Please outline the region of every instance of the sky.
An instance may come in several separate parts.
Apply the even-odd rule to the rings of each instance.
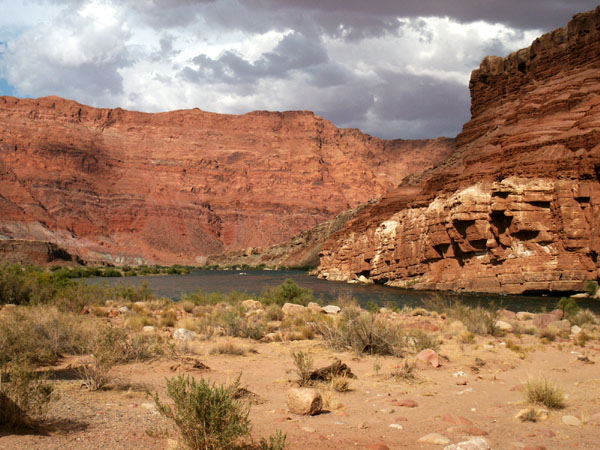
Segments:
[[[598,0],[119,0],[0,0],[0,94],[22,97],[62,96],[87,105],[155,112],[196,107],[206,111],[238,114],[258,110],[310,110],[343,128],[353,127],[377,137],[410,139],[455,136],[470,117],[468,84],[471,73],[486,55],[504,56],[528,45],[539,35],[565,25],[574,14],[594,9]]]

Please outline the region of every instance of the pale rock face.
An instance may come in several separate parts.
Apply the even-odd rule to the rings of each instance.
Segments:
[[[318,271],[323,278],[354,282],[362,276],[379,283],[409,288],[512,293],[581,291],[587,280],[598,278],[600,271],[600,223],[596,218],[600,213],[600,83],[595,75],[600,64],[600,7],[594,11],[576,16],[560,34],[561,44],[548,33],[535,41],[532,47],[502,58],[487,58],[471,76],[472,118],[457,138],[457,152],[443,164],[406,183],[363,211],[324,244]]]
[[[285,303],[282,308],[283,313],[286,315],[295,315],[304,313],[307,309],[305,306],[296,304],[289,303]]]

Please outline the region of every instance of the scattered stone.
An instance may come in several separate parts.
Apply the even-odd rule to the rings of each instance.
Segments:
[[[580,333],[582,331],[581,327],[577,326],[578,325],[573,325],[570,331],[572,335],[576,335]]]
[[[175,339],[185,341],[189,341],[195,337],[196,333],[190,330],[188,330],[184,328],[179,328],[174,332],[173,337]]]
[[[468,384],[468,381],[466,380],[457,380],[455,385],[464,386]]]
[[[400,430],[404,429],[403,428],[403,426],[399,424],[395,423],[391,424],[390,423],[389,427],[392,428]]]
[[[524,311],[520,312],[517,312],[516,315],[517,320],[522,321],[528,320],[535,319],[536,315],[532,313],[528,312],[522,312]]]
[[[562,422],[567,425],[572,426],[578,427],[582,425],[582,421],[578,418],[574,416],[570,415],[566,415],[562,417]]]
[[[287,316],[291,315],[295,315],[304,313],[307,309],[305,306],[297,304],[289,303],[285,303],[282,308],[282,312]]]
[[[369,427],[369,426],[366,422],[362,422],[358,425],[358,429],[368,429]]]
[[[302,427],[302,430],[309,433],[314,433],[316,430],[314,428],[306,426],[307,427]]]
[[[333,315],[337,315],[341,310],[341,308],[337,306],[333,305],[328,305],[322,308],[325,313],[328,314]]]
[[[466,375],[466,373],[462,371],[460,371],[453,373],[452,377],[465,377]]]
[[[435,368],[439,367],[441,364],[439,355],[435,351],[431,349],[425,349],[417,354],[416,359],[430,365]]]
[[[455,425],[464,426],[469,426],[474,424],[469,420],[465,418],[452,413],[447,413],[441,418],[445,421],[451,423]]]
[[[465,434],[469,436],[487,436],[489,433],[485,430],[481,428],[474,425],[472,426],[466,427],[461,429],[461,431]]]
[[[369,450],[390,450],[388,446],[384,443],[383,442],[379,442],[379,443],[372,444],[367,446],[366,449]]]
[[[141,407],[148,410],[149,411],[154,414],[157,414],[158,412],[157,408],[155,404],[156,403],[144,402],[146,403],[141,403]]]
[[[403,399],[396,401],[392,402],[393,407],[394,406],[405,407],[411,408],[418,407],[418,403],[416,401],[409,399]]]
[[[391,414],[395,412],[395,410],[391,408],[382,408],[384,409],[380,409],[380,412],[384,414]]]
[[[450,440],[446,437],[440,434],[436,433],[431,433],[421,437],[418,441],[424,443],[426,443],[436,445],[445,445],[450,443]]]
[[[535,414],[535,421],[541,421],[546,420],[549,416],[549,411],[545,409],[531,408],[526,408],[520,410],[515,416],[516,419],[523,421],[526,416],[533,414]]]
[[[124,314],[128,312],[129,312],[129,307],[125,306],[120,306],[118,309],[119,312],[123,314]]]
[[[516,320],[517,318],[517,316],[515,312],[508,310],[504,309],[500,311],[501,316],[505,319],[510,320]]]
[[[582,299],[589,298],[589,294],[587,293],[578,293],[570,296],[571,298],[578,299]]]
[[[287,403],[290,412],[301,415],[315,415],[321,412],[323,404],[321,395],[317,389],[309,388],[293,388],[288,390]]]
[[[253,299],[246,299],[248,300],[244,300],[241,304],[243,308],[247,311],[254,311],[263,309],[263,307],[262,303]]]
[[[307,306],[308,309],[316,313],[323,313],[323,308],[318,304],[314,302],[309,302],[309,304]]]
[[[471,440],[465,441],[455,444],[444,447],[444,450],[491,450],[490,446],[485,439],[481,438],[477,438]]]
[[[592,425],[600,426],[600,413],[595,413],[597,414],[592,415],[589,420],[588,423]]]
[[[153,332],[155,331],[155,327],[154,326],[146,325],[147,326],[143,326],[142,331],[145,332]]]
[[[512,332],[514,328],[510,323],[500,320],[499,320],[495,322],[495,327],[500,330],[503,331],[508,332]]]

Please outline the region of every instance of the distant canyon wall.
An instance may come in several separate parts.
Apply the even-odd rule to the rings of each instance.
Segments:
[[[576,16],[567,26],[536,39],[531,46],[503,58],[488,56],[471,76],[472,118],[457,138],[457,151],[447,160],[419,176],[412,177],[399,188],[363,211],[323,246],[318,274],[325,279],[349,281],[371,281],[412,288],[515,293],[580,290],[588,279],[596,279],[600,272],[600,72],[600,7],[594,11]]]
[[[279,113],[259,111],[239,116],[208,113],[198,109],[152,114],[116,109],[97,109],[56,97],[34,99],[0,98],[0,238],[26,239],[50,241],[85,259],[114,263],[175,263],[202,264],[207,256],[229,251],[276,244],[394,188],[407,176],[420,172],[447,158],[455,149],[454,138],[413,141],[377,139],[354,129],[338,129],[330,122],[309,112],[301,111]]]

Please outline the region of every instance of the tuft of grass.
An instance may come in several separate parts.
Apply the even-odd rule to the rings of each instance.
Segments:
[[[302,351],[292,352],[291,354],[294,364],[295,368],[294,370],[297,376],[297,384],[301,387],[307,386],[311,384],[310,376],[313,370],[313,361],[311,357],[306,353]]]
[[[336,392],[341,392],[339,393],[347,392],[351,390],[350,385],[350,379],[346,376],[343,375],[339,376],[333,376],[330,381],[330,388]]]
[[[418,377],[416,373],[416,363],[405,360],[404,364],[396,369],[391,375],[395,379],[410,384],[414,383],[418,381]]]
[[[523,422],[531,422],[535,423],[538,422],[539,418],[539,414],[537,409],[533,407],[533,408],[528,409],[524,414],[520,416],[520,420]]]
[[[435,293],[421,300],[426,309],[460,321],[463,323],[469,332],[480,335],[488,335],[497,336],[502,334],[495,324],[498,319],[499,315],[498,309],[493,303],[485,307],[480,305],[474,307],[466,306],[458,299],[449,294]]]
[[[223,342],[225,343],[220,343],[211,349],[209,353],[213,355],[219,354],[224,355],[243,356],[247,353],[247,349],[243,347],[237,345],[231,342]]]
[[[563,390],[556,384],[544,378],[539,379],[529,379],[526,384],[525,394],[528,402],[535,404],[543,405],[550,409],[561,409],[565,407]]]
[[[437,335],[430,333],[426,333],[425,331],[418,329],[412,329],[404,331],[402,339],[404,347],[411,353],[417,353],[425,349],[438,350],[440,345]]]

